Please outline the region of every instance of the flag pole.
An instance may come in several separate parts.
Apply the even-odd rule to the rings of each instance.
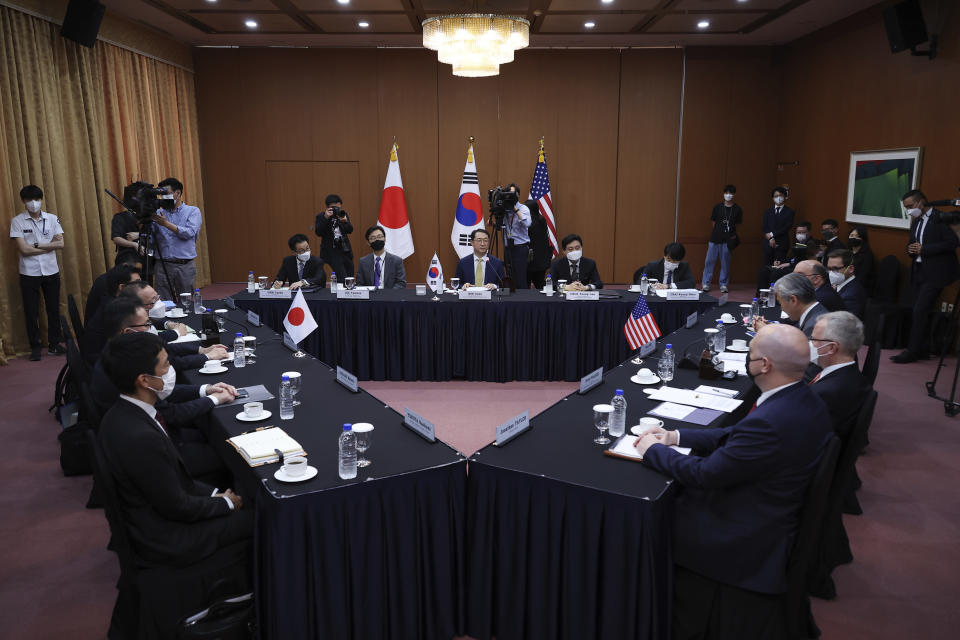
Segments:
[[[298,341],[297,346],[297,350],[293,353],[293,357],[298,358],[302,358],[306,356],[307,354],[300,349],[300,344]]]

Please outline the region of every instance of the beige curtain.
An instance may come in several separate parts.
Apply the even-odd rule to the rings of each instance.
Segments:
[[[154,183],[166,177],[176,177],[185,184],[184,200],[203,209],[194,79],[190,72],[99,41],[91,50],[60,37],[58,25],[0,5],[0,175],[0,222],[7,237],[11,219],[24,209],[17,193],[25,184],[36,184],[44,190],[44,209],[58,215],[64,229],[65,247],[60,256],[62,311],[65,315],[65,296],[72,293],[82,308],[93,279],[112,265],[115,251],[109,237],[112,215],[121,208],[102,191],[106,188],[121,196],[124,185],[139,179]],[[15,243],[7,238],[0,245],[3,272],[0,289],[0,354],[24,353],[28,348],[18,278],[18,254]],[[205,231],[198,240],[198,284],[210,282]]]

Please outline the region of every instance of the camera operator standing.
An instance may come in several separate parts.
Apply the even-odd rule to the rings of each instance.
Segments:
[[[317,236],[321,238],[321,254],[324,261],[331,265],[331,268],[341,282],[347,276],[354,276],[354,269],[353,254],[348,235],[353,232],[353,226],[346,211],[342,207],[342,200],[340,196],[335,194],[331,194],[326,197],[325,202],[327,209],[317,215],[314,229]]]
[[[506,212],[504,219],[505,237],[504,262],[512,266],[512,274],[515,285],[520,288],[527,288],[527,268],[530,244],[529,230],[532,220],[530,210],[526,205],[519,203],[519,192],[516,184],[512,183],[507,187],[506,192],[513,195],[505,200]]]
[[[199,208],[183,203],[183,184],[175,178],[167,178],[159,183],[157,187],[165,189],[172,199],[164,199],[162,208],[152,215],[155,239],[160,253],[156,258],[162,257],[163,265],[158,265],[155,271],[155,287],[163,300],[177,300],[178,293],[192,293],[195,285],[196,273],[195,259],[197,255],[196,242],[202,223],[202,216]]]

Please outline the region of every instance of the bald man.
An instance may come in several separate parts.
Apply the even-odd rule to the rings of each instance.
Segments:
[[[799,512],[809,483],[832,433],[832,420],[825,404],[807,385],[800,382],[809,361],[809,346],[804,333],[789,325],[769,325],[761,328],[750,344],[746,370],[761,392],[754,410],[735,425],[720,429],[648,430],[635,444],[643,456],[643,464],[677,480],[684,488],[677,501],[674,546],[675,573],[674,638],[709,637],[732,638],[777,638],[783,635],[781,596],[787,590],[786,569],[799,524]],[[669,446],[691,447],[698,455],[684,456]]]
[[[798,263],[795,267],[794,272],[807,277],[814,286],[817,301],[830,312],[846,310],[846,306],[843,300],[829,282],[829,272],[819,260],[805,260]]]

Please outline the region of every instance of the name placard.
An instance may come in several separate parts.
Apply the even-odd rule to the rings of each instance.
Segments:
[[[227,296],[223,299],[225,304],[229,309],[236,310],[236,304],[234,300],[231,296]]]
[[[251,310],[247,310],[247,322],[257,327],[262,326],[260,320],[259,314],[258,314]]]
[[[667,290],[666,299],[669,300],[699,300],[700,292],[695,289],[671,289]]]
[[[651,341],[641,346],[639,352],[639,357],[644,357],[653,353],[656,349],[656,340],[651,340]]]
[[[727,304],[728,300],[728,293],[723,293],[718,300],[718,306],[723,306]]]
[[[513,438],[522,433],[530,428],[529,411],[523,413],[518,415],[497,427],[496,432],[496,442],[497,446],[501,446]]]
[[[354,289],[350,290],[344,289],[337,289],[337,299],[369,300],[370,291],[366,289]]]
[[[357,377],[348,371],[341,367],[337,366],[336,378],[338,383],[354,393],[358,393]]]
[[[565,294],[566,300],[571,301],[599,301],[599,291],[594,290],[592,291],[567,291]]]
[[[579,393],[583,394],[600,384],[602,382],[603,374],[603,366],[581,377]]]
[[[289,349],[294,352],[298,351],[298,345],[292,338],[288,332],[284,331],[283,334],[283,344]]]
[[[470,289],[458,291],[459,300],[491,300],[492,296],[491,295],[492,291],[488,289],[482,289],[479,288],[475,289]]]
[[[699,315],[697,311],[694,311],[687,317],[685,325],[686,328],[693,328],[697,323]]]
[[[288,289],[259,289],[259,299],[291,299],[291,291]]]
[[[435,429],[433,423],[406,407],[404,409],[404,424],[418,434],[430,442],[435,442]]]

